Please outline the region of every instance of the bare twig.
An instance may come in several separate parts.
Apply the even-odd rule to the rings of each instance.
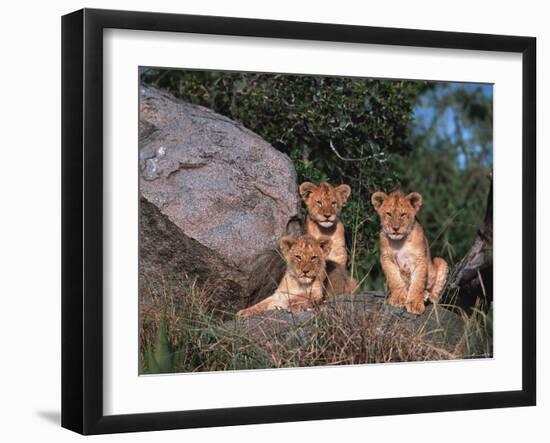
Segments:
[[[374,155],[371,155],[359,158],[353,158],[343,157],[337,150],[334,145],[332,140],[330,140],[329,144],[332,150],[336,155],[338,158],[344,161],[361,161],[368,160],[374,158]],[[381,154],[380,152],[380,156],[384,155],[383,151]]]

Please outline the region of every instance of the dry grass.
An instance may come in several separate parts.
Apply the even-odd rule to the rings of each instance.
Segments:
[[[234,314],[215,310],[210,287],[182,281],[179,285],[169,285],[162,281],[147,280],[145,284],[146,300],[140,307],[140,337],[141,373],[185,372],[338,365],[414,361],[442,360],[492,356],[491,318],[480,310],[469,316],[452,314],[441,306],[435,307],[421,320],[390,307],[381,300],[368,306],[352,297],[328,303],[316,311],[293,314],[277,312],[248,320],[235,318]]]

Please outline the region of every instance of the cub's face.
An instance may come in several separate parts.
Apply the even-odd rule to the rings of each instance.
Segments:
[[[413,227],[416,215],[422,204],[423,199],[420,194],[415,192],[405,195],[400,192],[394,192],[388,195],[382,192],[376,192],[371,196],[371,201],[380,218],[382,230],[391,240],[400,240],[406,237],[411,231]]]
[[[300,185],[300,194],[307,207],[310,218],[323,228],[330,228],[336,223],[341,211],[342,207],[349,197],[351,193],[351,187],[345,184],[335,187],[327,183],[323,182],[318,185],[309,182],[305,182]]]
[[[297,278],[300,283],[307,285],[311,284],[316,278],[321,276],[325,268],[325,260],[330,252],[331,242],[329,238],[322,236],[318,239],[308,235],[304,235],[298,238],[287,236],[281,238],[280,243],[280,248],[287,262],[287,268],[289,272]]]

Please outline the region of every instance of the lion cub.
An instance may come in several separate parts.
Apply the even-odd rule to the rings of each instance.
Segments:
[[[303,182],[299,188],[300,194],[307,208],[307,214],[305,224],[305,233],[317,238],[326,237],[332,239],[332,248],[327,260],[327,279],[325,283],[329,295],[336,295],[344,293],[352,293],[358,284],[350,277],[346,269],[347,255],[344,226],[339,217],[343,206],[351,194],[351,187],[345,184],[335,187],[323,181],[318,185],[308,182]]]
[[[345,242],[344,227],[339,217],[343,204],[347,201],[351,193],[351,187],[345,184],[335,187],[322,181],[318,186],[309,182],[305,182],[300,185],[299,190],[301,196],[307,208],[307,215],[305,223],[305,232],[310,235],[316,238],[323,236],[329,237],[332,241],[332,251],[327,259],[335,263],[346,266],[347,258],[347,252]]]
[[[442,258],[436,257],[432,262],[428,241],[420,224],[416,219],[416,215],[422,204],[423,200],[421,195],[415,192],[405,195],[400,192],[394,192],[388,195],[382,192],[376,192],[371,196],[371,201],[380,218],[381,224],[380,240],[381,264],[387,280],[386,286],[389,293],[388,303],[397,306],[404,305],[408,312],[421,315],[425,309],[424,301],[428,299],[433,302],[437,301],[445,285],[448,273],[448,265]]]
[[[250,316],[263,311],[277,309],[286,309],[296,311],[303,310],[316,305],[323,299],[323,282],[325,278],[325,261],[330,252],[332,241],[324,236],[317,239],[309,235],[304,235],[298,238],[285,236],[280,239],[280,249],[287,263],[287,269],[277,289],[273,295],[248,308],[238,311],[237,316]]]

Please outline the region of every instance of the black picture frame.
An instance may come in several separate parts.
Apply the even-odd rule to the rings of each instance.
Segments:
[[[536,397],[536,148],[536,38],[523,37],[279,21],[220,17],[84,9],[63,16],[62,21],[62,426],[83,434],[94,434],[325,419],[525,406],[535,405]],[[103,252],[103,149],[102,145],[103,129],[103,30],[107,28],[292,39],[507,52],[522,54],[523,78],[522,117],[523,199],[522,264],[522,390],[493,392],[299,404],[291,404],[107,416],[103,412],[103,344],[102,340],[103,310],[102,286]]]

